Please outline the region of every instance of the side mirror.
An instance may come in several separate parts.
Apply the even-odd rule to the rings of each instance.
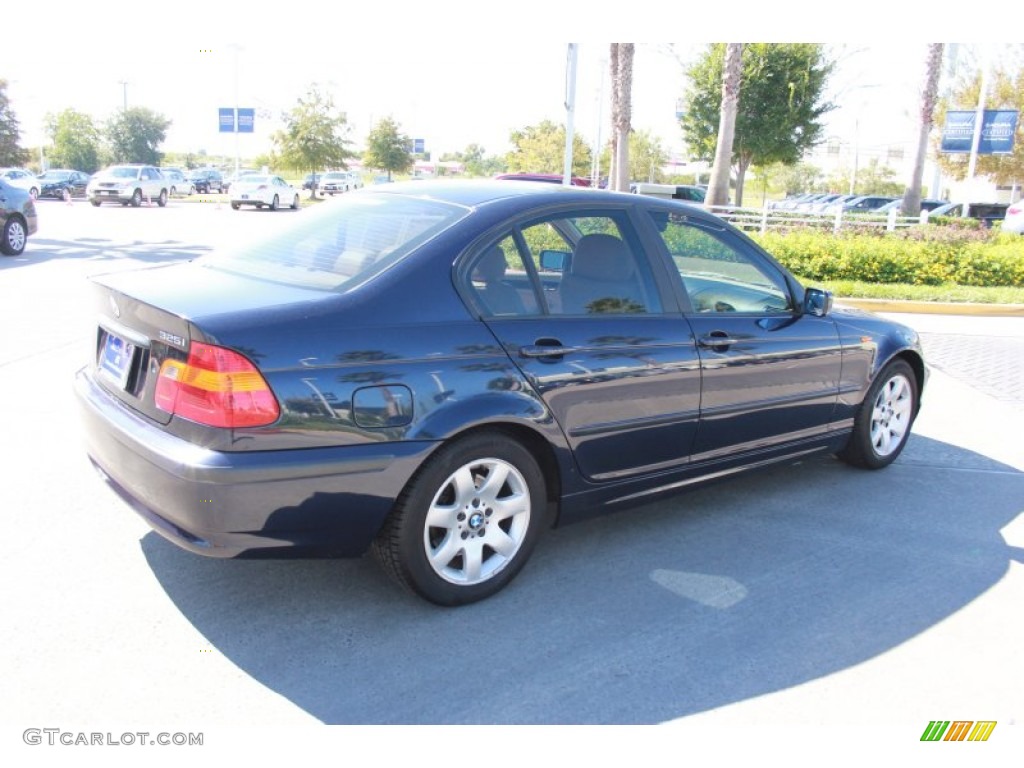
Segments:
[[[833,293],[815,288],[806,288],[804,296],[803,309],[804,313],[819,317],[823,317],[829,314],[832,309],[833,303]]]
[[[544,249],[540,253],[540,265],[542,270],[552,272],[563,272],[566,266],[570,254],[564,251]]]

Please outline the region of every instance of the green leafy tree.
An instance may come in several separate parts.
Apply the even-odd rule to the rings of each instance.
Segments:
[[[1007,185],[1024,182],[1024,120],[1018,119],[1012,154],[1006,155],[978,155],[975,174],[987,176],[998,185]],[[1013,74],[1002,71],[995,72],[990,78],[985,108],[1024,111],[1024,68]],[[951,110],[975,110],[978,102],[981,84],[981,73],[975,73],[972,77],[958,85],[950,98],[940,100],[936,112],[936,122],[941,126],[945,124],[946,113]],[[940,153],[938,163],[944,174],[959,180],[966,178],[969,162],[969,153]],[[942,139],[938,135],[935,140],[936,150]]]
[[[401,132],[399,124],[389,116],[377,122],[368,135],[367,146],[363,159],[365,165],[386,171],[389,181],[394,173],[406,173],[414,166],[414,158],[409,150],[412,144],[412,139]]]
[[[871,194],[876,195],[903,196],[904,188],[896,179],[897,174],[895,170],[888,166],[882,164],[878,158],[871,158],[865,166],[858,169],[852,194],[861,195]],[[829,177],[827,187],[831,190],[840,191],[844,193],[849,192],[851,172],[848,168],[839,168]]]
[[[798,163],[793,165],[781,164],[778,177],[780,184],[786,196],[808,192],[824,190],[822,169],[808,163]]]
[[[265,167],[273,171],[282,166],[280,159],[275,152],[271,151],[256,155],[252,159],[252,167],[259,169]]]
[[[0,78],[0,166],[23,166],[28,160],[28,154],[20,145],[20,127],[19,122],[11,106],[6,92],[8,84],[7,80]]]
[[[564,125],[556,125],[548,119],[535,126],[530,126],[510,132],[510,141],[514,147],[506,156],[506,164],[510,172],[561,174],[564,172],[564,160],[566,141],[566,130]],[[592,160],[592,154],[590,148],[578,133],[574,133],[572,171],[573,175],[585,177],[589,176]]]
[[[660,140],[648,130],[630,132],[628,142],[629,178],[634,181],[648,181],[660,184],[666,180],[663,168],[669,162],[669,154]],[[609,167],[611,160],[611,141],[601,153],[602,167]]]
[[[441,156],[441,161],[451,161],[462,162],[465,166],[467,176],[478,177],[492,176],[505,170],[505,162],[502,158],[495,156],[487,157],[484,148],[478,144],[472,143],[460,152],[446,153]]]
[[[159,145],[165,140],[167,131],[172,121],[161,114],[144,107],[134,107],[119,112],[106,123],[106,137],[110,153],[113,161],[123,163],[142,163],[158,165],[161,160],[161,154],[158,150]]]
[[[47,116],[47,131],[53,145],[49,152],[50,165],[54,167],[74,169],[89,173],[97,171],[101,166],[101,152],[102,142],[100,132],[89,115],[68,108],[58,114]]]
[[[826,83],[833,65],[825,59],[823,46],[816,44],[749,43],[744,45],[742,55],[742,73],[734,135],[732,161],[736,170],[736,196],[738,205],[742,203],[744,176],[751,165],[766,165],[777,162],[795,165],[805,152],[821,141],[824,128],[821,118],[834,107],[823,100]],[[711,162],[714,158],[718,135],[726,44],[711,44],[688,71],[692,86],[685,98],[684,114],[680,122],[686,142],[696,158]]]
[[[286,126],[274,134],[273,139],[278,159],[283,166],[296,171],[315,172],[332,168],[347,168],[347,161],[355,155],[349,148],[351,142],[348,138],[349,127],[345,115],[337,112],[331,95],[321,94],[314,83],[303,98],[299,98],[296,106],[282,116]],[[310,197],[316,197],[315,185],[310,192]]]

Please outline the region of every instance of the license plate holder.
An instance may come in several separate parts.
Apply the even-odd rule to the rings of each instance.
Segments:
[[[136,347],[131,343],[112,333],[107,332],[100,358],[99,370],[111,379],[120,389],[125,389],[130,375]]]

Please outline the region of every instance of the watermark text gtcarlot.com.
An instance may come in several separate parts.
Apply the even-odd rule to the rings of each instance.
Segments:
[[[133,746],[137,745],[148,746],[203,746],[204,733],[128,732],[117,734],[109,732],[85,732],[65,731],[59,728],[28,728],[23,733],[23,741],[29,745],[102,746]]]

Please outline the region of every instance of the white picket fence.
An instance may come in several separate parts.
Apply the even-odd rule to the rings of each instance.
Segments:
[[[838,212],[824,214],[771,208],[766,205],[762,208],[727,206],[703,206],[708,210],[743,230],[763,232],[774,230],[791,230],[805,228],[838,232],[844,229],[882,229],[889,231],[927,224],[928,212],[924,212],[918,217],[902,217],[895,210],[882,214]]]

